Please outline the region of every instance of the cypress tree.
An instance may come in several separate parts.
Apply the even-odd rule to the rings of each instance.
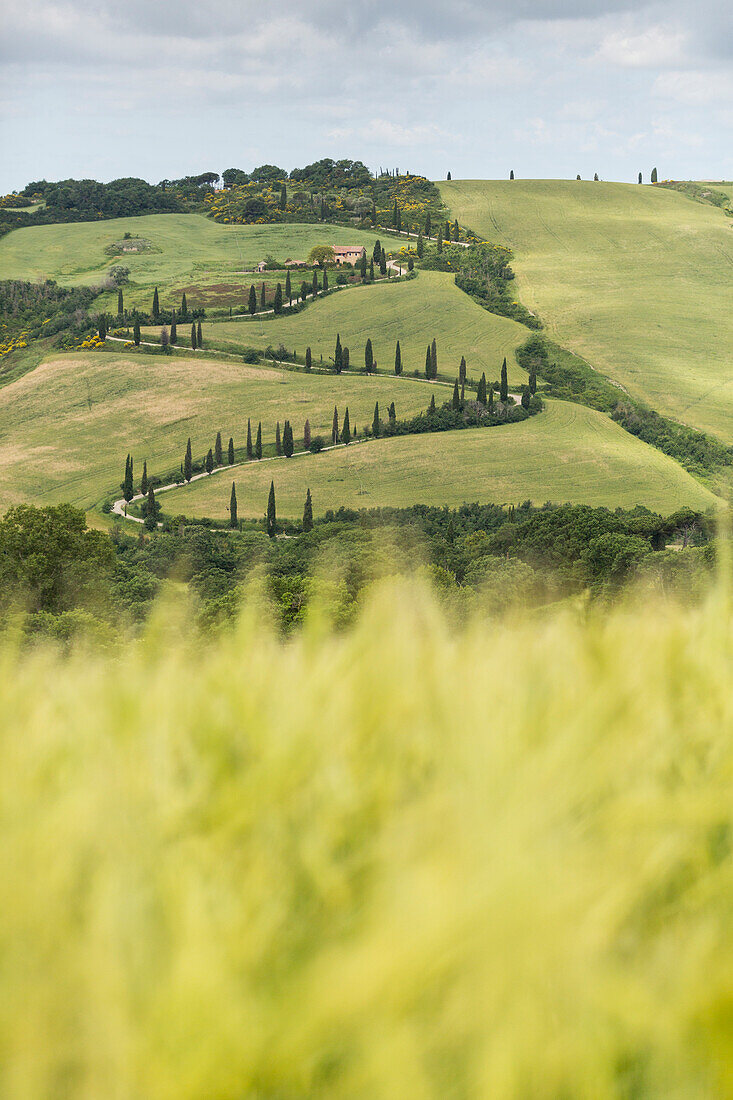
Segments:
[[[372,258],[375,264],[379,264],[381,261],[381,257],[382,251],[381,244],[379,239],[377,239],[374,244]]]
[[[154,292],[153,300],[152,305],[152,317],[154,321],[158,321],[160,313],[158,289],[156,285]]]
[[[431,351],[430,346],[428,343],[426,352],[425,373],[425,377],[430,380],[431,377]]]
[[[256,290],[253,283],[250,288],[249,295],[248,307],[250,315],[254,315],[257,310],[257,297]]]
[[[312,291],[313,298],[317,298],[319,288],[318,281],[318,276],[317,269],[314,268],[313,272],[312,283],[311,291]]]
[[[395,405],[393,400],[388,409],[388,415],[389,423],[393,428],[396,423],[396,410]]]
[[[485,406],[487,399],[487,386],[485,372],[483,372],[477,389],[477,402]]]
[[[223,461],[223,451],[221,433],[219,430],[216,436],[214,454],[215,464],[218,466],[222,465]]]
[[[141,492],[143,495],[147,495],[148,485],[147,464],[145,459],[143,467],[143,471],[141,481]]]
[[[288,300],[288,304],[291,305],[292,303],[292,291],[291,274],[289,269],[286,274],[285,291],[285,296]]]
[[[374,202],[372,203],[371,220],[372,226],[376,228],[377,220],[377,215],[376,206]]]
[[[374,282],[374,263],[373,258],[370,262],[369,273],[369,278],[370,282]]]
[[[334,366],[336,373],[341,373],[342,369],[342,349],[340,339],[340,334],[337,333],[336,343],[334,357]]]
[[[361,257],[360,266],[360,270],[361,274],[362,282],[366,282],[367,270],[367,265],[366,252],[363,252]]]
[[[448,219],[447,221],[446,219],[444,228],[443,239],[446,242],[450,240],[451,230],[451,225]]]
[[[599,181],[599,177],[597,173],[598,172],[594,173],[594,182],[598,182]]]
[[[283,301],[283,296],[281,284],[279,282],[276,286],[273,308],[275,316],[282,313]]]
[[[380,274],[384,276],[387,272],[387,256],[386,251],[382,248],[380,259]]]
[[[396,228],[398,219],[398,206],[396,197],[395,197],[393,206],[392,217],[392,226]]]
[[[655,185],[658,181],[657,167],[653,167],[651,174],[651,183]]]
[[[135,346],[139,346],[141,339],[140,324],[138,319],[136,317],[133,327],[133,339]]]
[[[164,325],[161,330],[160,341],[161,346],[166,353],[169,345],[169,333],[167,328]]]
[[[191,333],[190,337],[192,350],[196,350],[197,346],[196,333],[196,326],[194,322],[191,327]]]
[[[525,386],[522,391],[521,400],[521,405],[525,410],[529,410],[530,404],[530,393],[529,388]]]
[[[375,404],[374,414],[372,424],[372,431],[375,438],[380,436],[381,429],[378,400]]]
[[[177,326],[175,308],[172,312],[172,320],[170,332],[170,343],[174,346],[177,342]]]
[[[263,311],[266,307],[266,286],[264,280],[261,285],[260,294],[260,307]]]
[[[276,454],[281,457],[282,454],[282,447],[280,427],[279,420],[276,425],[276,435],[275,440]]]
[[[344,346],[342,353],[342,362],[343,370],[347,371],[349,369],[350,361],[350,354],[348,346]]]
[[[306,419],[304,427],[304,433],[303,437],[304,447],[305,450],[309,450],[311,443],[311,429],[309,419]]]
[[[425,236],[429,238],[431,235],[431,230],[432,228],[430,211],[428,210],[426,214],[425,223]]]
[[[639,172],[638,175],[638,184],[642,184],[643,179],[642,176],[642,172]]]
[[[449,181],[452,179],[451,173],[452,172],[448,171],[446,179]]]
[[[452,400],[452,406],[454,410],[460,410],[460,394],[458,382],[456,378],[454,385]]]
[[[187,443],[184,461],[184,468],[183,466],[184,477],[187,482],[190,482],[192,475],[192,455],[191,440],[189,436]]]
[[[200,348],[202,347],[202,328],[200,320],[197,326],[197,347]]]
[[[500,398],[502,403],[506,403],[508,399],[508,386],[507,367],[506,358],[504,358],[501,370],[500,387]]]
[[[121,319],[124,311],[123,304],[123,293],[122,288],[118,289],[118,293],[117,314]]]
[[[465,380],[461,384],[460,400],[460,404],[463,409],[465,402]]]
[[[537,385],[536,376],[536,372],[533,368],[529,373],[529,390],[532,397],[536,392]]]
[[[510,177],[509,175],[510,180],[514,180],[515,178],[514,172],[512,169],[510,172]]]
[[[285,420],[283,434],[283,451],[286,458],[291,458],[294,450],[294,442],[292,429],[289,420]]]
[[[154,485],[150,484],[147,495],[144,523],[145,527],[149,530],[155,530],[157,527],[157,517],[160,507],[155,500]]]
[[[312,530],[313,526],[313,518],[312,501],[310,489],[308,488],[304,507],[302,527],[304,532],[308,532]]]
[[[129,503],[132,499],[134,495],[133,478],[133,458],[128,454],[126,461],[125,474],[122,486],[124,499]]]
[[[230,513],[229,524],[230,528],[237,528],[238,526],[237,499],[236,494],[235,482],[233,480],[231,490],[229,511]]]
[[[459,380],[462,385],[465,384],[466,379],[467,375],[467,369],[465,357],[462,356],[459,367]]]
[[[434,337],[431,347],[431,370],[433,379],[437,378],[438,372],[437,349],[436,339]]]
[[[305,359],[305,371],[311,371],[312,367],[312,354],[310,346],[306,348]]]
[[[492,384],[489,390],[488,401],[487,405],[489,414],[493,414],[494,410],[494,389]]]
[[[281,185],[280,193],[279,206],[280,211],[285,211],[287,204],[287,191],[285,181]]]
[[[438,254],[441,254],[443,249],[443,234],[442,229],[438,231],[437,242],[437,250]]]
[[[302,302],[305,302],[307,297],[308,291],[308,285],[304,280],[301,285],[300,297]]]
[[[212,450],[213,449],[209,448],[206,458],[205,462],[205,466],[206,472],[210,474],[213,470],[214,466],[214,460]]]
[[[400,208],[398,206],[397,211],[397,217],[396,226],[398,234],[400,234],[402,230],[402,217]]]
[[[431,396],[430,404],[428,409],[429,413],[434,413],[436,410],[436,405],[434,392]]]
[[[105,319],[104,315],[100,315],[98,319],[98,331],[99,339],[103,341],[106,339],[107,331],[106,319]],[[167,337],[167,330],[166,335]]]
[[[230,437],[228,445],[228,464],[233,466],[235,459],[235,451],[234,446],[233,437]]]
[[[267,507],[267,533],[272,539],[276,534],[276,506],[274,484],[273,480],[270,488]]]
[[[247,459],[252,459],[253,455],[252,437],[251,426],[251,421],[248,417],[247,431],[246,444],[246,453]]]
[[[368,337],[365,347],[365,368],[367,373],[371,373],[373,366],[373,352],[371,339]]]
[[[322,284],[322,288],[323,294],[327,292],[329,288],[328,281],[328,271],[324,267]]]
[[[262,457],[262,427],[261,422],[258,422],[258,426],[255,443],[255,458],[259,461]]]
[[[343,422],[341,434],[341,441],[344,445],[348,446],[351,440],[349,413],[348,407],[346,407]]]
[[[332,425],[332,443],[335,444],[338,442],[339,434],[339,425],[337,405],[334,409]]]
[[[453,241],[458,242],[460,238],[460,230],[458,222],[456,218],[453,225]]]
[[[400,343],[398,339],[396,346],[395,355],[395,360],[394,371],[397,376],[401,375],[402,371],[401,352]]]
[[[182,296],[181,309],[181,316],[182,320],[187,320],[188,311],[187,308],[187,301],[185,291]]]
[[[418,234],[416,250],[417,252],[418,258],[422,258],[424,253],[424,246],[423,233],[421,228]]]

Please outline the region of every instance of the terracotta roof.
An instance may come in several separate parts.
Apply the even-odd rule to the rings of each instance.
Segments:
[[[353,246],[333,246],[333,250],[334,254],[342,254],[356,252],[361,252],[365,250],[363,245],[355,245]]]

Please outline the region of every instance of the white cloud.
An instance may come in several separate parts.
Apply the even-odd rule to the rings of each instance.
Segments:
[[[661,74],[655,79],[652,89],[653,95],[661,99],[671,100],[685,106],[698,107],[716,103],[727,104],[733,99],[733,73],[727,70],[709,71],[696,71],[673,71]]]
[[[606,35],[597,51],[595,59],[623,67],[656,68],[679,64],[684,58],[687,37],[684,29],[656,24],[636,33],[623,30],[614,31]]]

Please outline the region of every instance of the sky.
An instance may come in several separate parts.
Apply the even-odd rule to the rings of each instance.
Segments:
[[[636,0],[228,0],[2,0],[0,14],[0,194],[39,179],[141,177],[150,181],[272,162],[288,170],[324,157],[360,159],[372,168],[391,167],[439,178],[506,178],[512,169],[520,178],[585,177],[632,181],[658,167],[659,178],[729,179],[733,178],[733,3],[729,0],[675,0],[649,4]]]

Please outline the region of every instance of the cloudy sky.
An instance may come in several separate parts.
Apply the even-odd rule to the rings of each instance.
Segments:
[[[28,180],[138,175],[150,180],[271,162],[290,168],[324,156],[360,158],[372,167],[389,165],[439,178],[506,177],[511,167],[521,177],[600,176],[605,179],[632,180],[657,164],[661,178],[733,178],[733,3],[729,0],[676,0],[648,4],[638,0],[245,0],[5,0],[0,4],[1,126],[0,191],[22,187]]]

